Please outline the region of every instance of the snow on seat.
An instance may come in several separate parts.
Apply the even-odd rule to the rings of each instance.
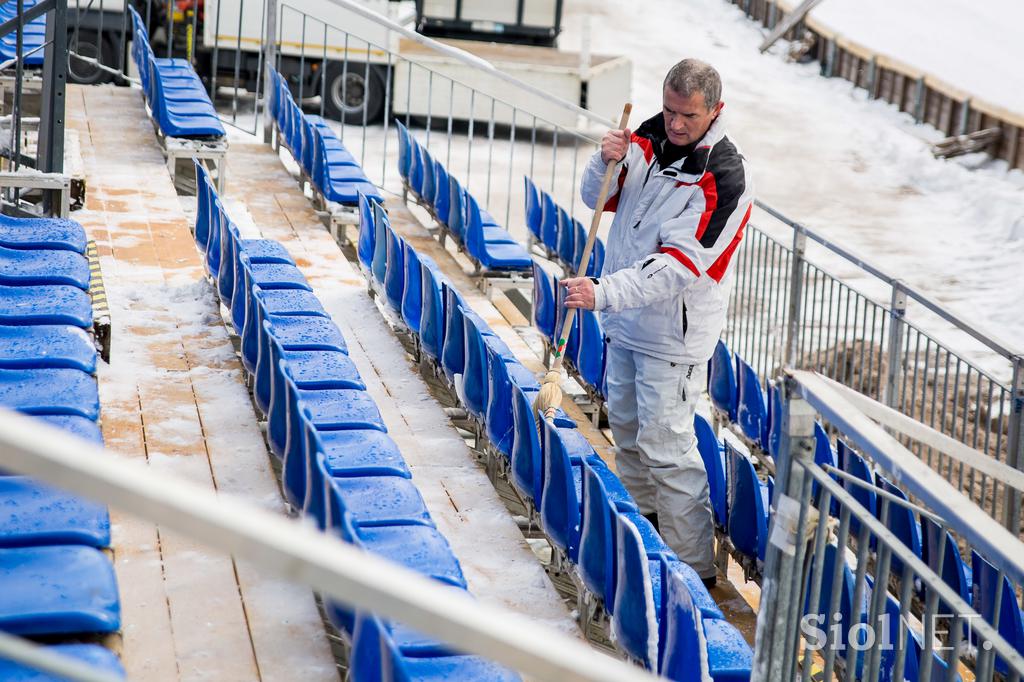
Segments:
[[[27,477],[19,476],[0,476],[0,547],[18,547],[43,545],[74,544],[88,545],[99,548],[107,547],[110,542],[110,520],[106,507],[45,485]]]
[[[65,368],[77,369],[91,374],[95,372],[97,352],[89,336],[80,328],[69,325],[51,325],[5,326],[0,325],[0,368],[9,369],[32,369]]]
[[[90,275],[88,261],[81,254],[66,250],[40,249],[11,249],[0,246],[0,285],[26,286],[53,285],[62,285],[73,286],[83,290],[88,290]]]
[[[78,633],[106,633],[116,631],[120,626],[120,606],[116,579],[112,565],[102,552],[92,547],[69,545],[0,549],[0,583],[5,587],[0,593],[0,630],[17,635],[48,635]]]
[[[399,476],[367,476],[345,477],[329,474],[323,453],[316,452],[314,465],[310,467],[310,477],[305,500],[304,513],[314,518],[322,528],[337,527],[342,523],[342,517],[348,515],[358,528],[415,525],[435,526],[422,496],[412,479]]]
[[[13,249],[39,249],[66,250],[81,254],[85,254],[87,240],[85,232],[81,225],[74,220],[59,218],[19,218],[0,214],[0,246]]]
[[[103,436],[97,421],[76,415],[43,415],[34,417],[53,426],[59,428],[77,437],[97,445],[103,445]]]
[[[0,406],[31,415],[78,415],[94,421],[99,416],[99,398],[96,379],[82,370],[60,368],[56,369],[38,369],[0,370]]]
[[[94,644],[60,644],[47,646],[46,651],[68,657],[82,662],[114,679],[125,680],[125,672],[116,654],[102,646]],[[0,679],[10,682],[62,682],[63,678],[59,678],[30,667],[0,657]]]

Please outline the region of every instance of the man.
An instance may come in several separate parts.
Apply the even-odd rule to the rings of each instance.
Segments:
[[[742,238],[753,200],[752,182],[744,158],[725,133],[720,75],[709,64],[687,58],[671,68],[663,83],[663,110],[634,131],[609,131],[587,167],[580,188],[585,203],[593,209],[607,162],[616,161],[616,180],[604,209],[616,212],[610,231],[602,278],[570,278],[561,282],[568,290],[566,306],[600,311],[608,340],[607,393],[609,420],[616,443],[618,473],[644,514],[657,526],[668,545],[711,586],[715,584],[712,516],[707,477],[696,443],[693,424],[696,401],[706,387],[706,368],[725,322],[731,279],[731,259]]]

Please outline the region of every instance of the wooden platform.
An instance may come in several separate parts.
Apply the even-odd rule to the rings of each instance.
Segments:
[[[213,489],[243,496],[281,514],[285,509],[238,362],[192,240],[187,219],[175,192],[137,88],[68,86],[67,95],[68,128],[78,134],[89,191],[86,208],[73,214],[97,243],[112,316],[113,342],[111,363],[99,369],[103,432],[109,448],[125,456],[143,460],[157,473],[187,478]],[[262,576],[254,567],[114,510],[112,516],[114,561],[122,599],[123,629],[117,643],[130,680],[339,680],[338,674],[311,591]]]

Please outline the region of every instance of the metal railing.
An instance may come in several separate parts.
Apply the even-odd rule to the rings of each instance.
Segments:
[[[916,669],[915,680],[957,679],[965,669],[977,679],[990,680],[999,675],[1016,682],[1024,672],[1024,657],[999,635],[1000,598],[1018,598],[1002,591],[1004,576],[1017,585],[1024,584],[1024,543],[990,518],[847,399],[848,395],[811,372],[787,370],[785,384],[787,398],[782,447],[788,454],[776,475],[776,491],[755,646],[755,680],[810,679],[814,671],[826,679],[901,680]],[[889,516],[902,506],[953,531],[995,566],[998,573],[995,608],[988,621],[941,578],[945,553],[941,551],[934,570],[888,529]],[[877,513],[863,507],[851,493],[848,485],[870,486],[833,468],[824,469],[814,463],[814,419],[820,412],[843,436],[867,454],[910,495],[922,501],[927,509],[875,488],[879,502]],[[887,427],[906,428],[902,421],[880,417]],[[845,486],[832,478],[839,475]]]
[[[758,201],[757,207],[773,220],[763,228],[750,225],[737,253],[729,320],[722,338],[764,378],[775,376],[783,366],[816,370],[1015,468],[1022,466],[1022,408],[1024,404],[1024,361],[1018,349],[947,310],[926,295],[810,229]],[[992,516],[1020,533],[1020,493],[1000,481],[907,438],[903,442]],[[938,336],[953,339],[959,348],[979,348],[972,360]],[[842,278],[831,273],[821,262],[852,273]],[[807,255],[815,247],[815,263]]]
[[[478,654],[540,680],[589,682],[642,681],[656,679],[643,670],[595,651],[579,640],[515,613],[476,601],[467,592],[441,584],[408,569],[344,543],[298,520],[276,515],[255,504],[175,478],[155,474],[145,466],[113,454],[33,418],[0,409],[0,445],[4,468],[40,479],[52,485],[99,501],[260,567],[262,571],[314,589],[324,597],[404,623],[463,652]],[[39,652],[0,637],[0,655],[31,662]],[[104,679],[82,675],[72,679]]]

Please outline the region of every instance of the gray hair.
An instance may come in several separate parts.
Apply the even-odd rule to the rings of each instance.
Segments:
[[[663,86],[684,97],[689,97],[696,92],[702,93],[708,110],[712,109],[721,99],[722,85],[719,73],[710,65],[697,59],[687,58],[674,65],[669,71],[665,78]]]

